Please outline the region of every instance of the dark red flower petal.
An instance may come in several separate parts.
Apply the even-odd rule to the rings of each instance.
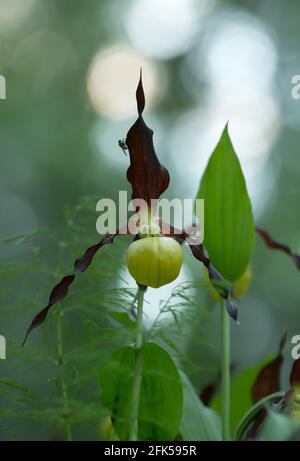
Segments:
[[[281,251],[285,253],[290,256],[298,269],[300,270],[300,255],[293,253],[288,245],[275,241],[265,229],[260,228],[256,227],[256,232],[261,236],[265,243],[269,248]]]
[[[230,290],[226,286],[226,282],[225,280],[212,264],[210,260],[206,255],[202,244],[198,245],[189,245],[193,255],[197,259],[204,264],[208,271],[209,277],[211,282],[216,290],[223,299],[225,299],[228,313],[233,320],[238,321],[238,312],[237,308],[230,299]]]
[[[210,402],[211,402],[213,397],[214,397],[217,385],[217,383],[213,383],[209,384],[202,389],[199,395],[199,397],[202,402],[205,406],[209,406]]]
[[[238,321],[238,311],[236,306],[231,302],[230,297],[230,291],[225,280],[222,275],[218,272],[209,259],[206,254],[204,248],[202,244],[195,245],[189,244],[187,241],[194,257],[199,261],[207,268],[210,280],[214,287],[223,299],[225,299],[228,313],[233,320]],[[160,219],[159,221],[162,235],[170,236],[177,240],[181,244],[188,239],[189,235],[185,231],[181,231],[170,224],[167,223]]]
[[[169,184],[170,177],[167,169],[160,164],[155,152],[153,142],[153,132],[144,122],[142,115],[145,105],[145,99],[141,75],[136,94],[138,114],[138,118],[127,134],[126,143],[129,151],[130,159],[130,165],[127,171],[127,178],[132,187],[132,199],[142,199],[146,201],[149,208],[151,204],[151,199],[157,200],[160,196],[167,188]]]
[[[49,298],[48,305],[44,308],[35,316],[30,325],[27,331],[22,345],[24,345],[26,341],[28,336],[31,332],[33,330],[44,322],[47,316],[49,309],[55,304],[63,299],[67,295],[69,287],[73,282],[77,273],[84,272],[88,268],[92,261],[94,256],[98,250],[102,247],[107,244],[113,243],[114,237],[119,234],[115,233],[104,237],[101,241],[94,245],[90,247],[85,251],[84,255],[75,261],[74,266],[74,270],[73,274],[63,277],[59,283],[52,290]]]
[[[290,384],[293,389],[299,389],[300,385],[300,358],[294,361],[290,376]]]
[[[283,361],[283,349],[285,345],[287,337],[286,332],[281,339],[277,356],[270,362],[265,365],[260,371],[252,387],[252,400],[254,404],[264,398],[275,393],[280,390],[280,374]],[[251,424],[244,436],[244,440],[254,440],[257,436],[267,415],[267,412],[266,408],[262,408],[257,414]],[[277,404],[283,405],[283,399]]]
[[[281,339],[278,353],[275,359],[274,359],[263,367],[259,373],[252,387],[252,395],[253,403],[257,403],[259,401],[263,398],[276,392],[280,390],[280,375],[281,367],[283,360],[283,356],[282,352],[286,341],[286,332]]]
[[[219,370],[214,381],[205,386],[200,392],[199,397],[202,402],[205,406],[209,406],[217,390],[218,386],[221,381],[221,371]],[[232,373],[236,367],[237,363],[231,363],[230,368],[230,372],[232,375]]]

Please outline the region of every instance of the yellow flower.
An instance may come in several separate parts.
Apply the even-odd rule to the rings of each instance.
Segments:
[[[252,266],[248,265],[245,271],[238,280],[235,281],[233,285],[233,297],[238,298],[245,294],[249,287],[251,282],[252,276],[252,272],[251,267]],[[213,299],[217,301],[221,300],[222,299],[220,295],[215,289],[211,283],[209,281],[208,288],[209,292]],[[205,277],[208,282],[209,280],[208,271],[205,268]]]
[[[298,389],[294,389],[292,400],[292,409],[290,415],[291,418],[295,421],[299,423],[300,423],[300,388],[296,388]]]
[[[100,423],[100,432],[103,437],[107,440],[110,440],[114,438],[115,432],[114,434],[114,429],[111,418],[110,416],[106,416]]]
[[[126,255],[126,262],[130,273],[139,285],[142,285],[157,288],[169,283],[176,279],[179,274],[183,261],[183,251],[181,246],[175,239],[168,237],[148,236],[132,243],[127,250]]]

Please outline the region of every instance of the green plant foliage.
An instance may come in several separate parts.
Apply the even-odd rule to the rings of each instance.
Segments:
[[[133,319],[131,318],[130,313],[119,310],[110,309],[108,312],[110,316],[120,324],[128,328],[135,328],[135,323]]]
[[[183,402],[183,394],[181,378],[177,369],[172,359],[166,350],[154,343],[146,343],[143,348],[143,375],[141,393],[140,420],[140,430],[141,438],[145,440],[150,437],[153,440],[173,440],[176,436],[178,432],[182,416]]]
[[[7,322],[8,355],[10,360],[1,362],[0,399],[0,438],[11,440],[26,440],[34,434],[35,440],[66,440],[65,402],[62,393],[61,373],[63,368],[67,392],[67,420],[71,426],[74,440],[97,440],[105,436],[100,428],[108,413],[99,393],[98,373],[99,362],[106,363],[114,350],[133,343],[135,339],[135,320],[133,315],[137,290],[122,278],[126,271],[123,258],[127,244],[126,239],[118,239],[110,248],[103,248],[88,271],[80,275],[65,299],[51,310],[46,322],[34,332],[25,347],[20,348],[28,322],[43,306],[49,295],[49,290],[72,266],[75,257],[99,237],[94,233],[96,196],[82,199],[75,207],[67,208],[58,227],[46,231],[36,231],[15,236],[0,244],[25,253],[27,257],[0,263],[0,273],[3,284],[0,294],[1,322]],[[194,372],[201,368],[201,364],[193,362],[186,352],[186,338],[190,338],[190,327],[200,315],[204,315],[206,311],[194,298],[204,288],[202,284],[187,281],[177,285],[173,290],[169,299],[161,300],[159,314],[150,326],[145,322],[144,334],[146,341],[155,341],[168,349],[186,369]],[[172,391],[165,391],[172,398],[171,422],[161,419],[161,399],[154,401],[155,418],[164,427],[156,426],[152,420],[144,420],[143,427],[150,427],[150,437],[158,439],[164,430],[164,438],[175,438],[178,432],[182,400],[181,384],[172,384]],[[163,373],[179,378],[173,363],[166,352],[155,344],[148,355],[149,369],[157,362],[157,370],[163,368]],[[59,365],[57,327],[59,316],[61,316],[63,356],[63,365]],[[202,334],[192,339],[195,347],[207,342]],[[145,416],[153,419],[150,403],[149,408],[145,407]],[[163,389],[169,389],[169,381],[165,379]],[[176,406],[173,390],[178,394]],[[158,386],[158,379],[150,385]],[[7,327],[2,323],[2,333]],[[14,288],[18,279],[18,291]],[[147,439],[146,428],[143,437]],[[171,406],[167,396],[166,403]]]
[[[169,354],[155,343],[145,343],[142,349],[143,359],[143,370],[139,408],[139,440],[173,440],[178,432],[182,416],[183,398],[182,383],[176,367]],[[101,366],[99,372],[99,377],[104,404],[112,411],[112,420],[117,434],[121,440],[128,440],[128,420],[132,387],[135,362],[135,349],[129,346],[120,349],[115,352],[107,363]]]
[[[240,421],[236,429],[235,434],[235,440],[242,440],[246,432],[262,409],[266,407],[267,404],[271,402],[275,402],[284,397],[285,393],[283,391],[279,391],[266,397],[262,399],[250,408]]]
[[[104,248],[88,271],[80,275],[66,299],[54,307],[44,325],[34,333],[24,348],[20,347],[28,321],[43,305],[51,287],[72,265],[74,258],[96,238],[91,230],[95,221],[94,198],[85,198],[75,208],[66,210],[62,227],[49,232],[40,231],[14,236],[3,244],[26,251],[26,259],[0,263],[0,273],[4,284],[0,294],[0,309],[3,319],[13,326],[16,314],[19,321],[17,330],[9,335],[8,348],[10,361],[4,361],[0,381],[0,437],[11,440],[26,440],[34,433],[37,440],[53,439],[66,440],[66,422],[70,425],[74,440],[95,440],[105,437],[100,427],[110,411],[115,431],[111,437],[123,440],[128,438],[128,417],[135,357],[134,348],[127,346],[135,341],[135,321],[136,289],[122,281],[122,289],[119,284],[125,270],[123,257],[127,243],[119,240],[109,248]],[[143,358],[144,369],[140,399],[139,436],[140,440],[174,440],[178,435],[185,440],[220,440],[219,398],[214,399],[211,410],[202,404],[188,377],[205,373],[206,367],[187,352],[187,339],[195,350],[208,346],[203,330],[203,321],[197,324],[197,335],[191,336],[191,325],[196,325],[196,321],[212,315],[199,301],[199,295],[205,286],[202,282],[185,281],[177,285],[172,291],[169,298],[160,302],[158,315],[150,325],[145,314]],[[269,358],[236,376],[232,381],[232,430],[251,407],[251,387],[261,367],[273,357]],[[63,366],[58,362],[58,346],[57,325],[60,318],[62,328]],[[175,357],[187,374],[179,373],[171,357]],[[62,368],[67,390],[67,403],[62,392]],[[99,360],[102,364],[100,374],[101,394],[99,390]],[[16,276],[19,281],[18,290],[14,290]]]
[[[180,428],[180,434],[183,440],[192,441],[221,441],[221,430],[220,417],[216,412],[202,404],[195,390],[186,375],[182,373],[181,375],[183,384],[184,401],[182,422]]]
[[[254,234],[254,228],[251,204],[248,194],[244,177],[239,161],[230,139],[227,124],[209,161],[201,181],[197,197],[205,200],[205,229],[204,244],[214,265],[222,274],[225,278],[232,282],[239,278],[245,270],[252,254]]]
[[[103,364],[99,370],[99,381],[102,393],[102,398],[104,405],[112,412],[111,417],[115,432],[121,440],[128,440],[128,420],[130,409],[130,402],[131,391],[133,384],[133,376],[135,364],[135,351],[133,347],[127,346],[129,347],[123,347],[114,352],[107,363]]]
[[[275,356],[267,356],[264,360],[245,370],[237,374],[231,381],[231,414],[230,425],[232,430],[235,430],[239,422],[246,413],[253,405],[251,394],[252,386],[258,374],[265,364],[271,361]],[[221,400],[219,395],[217,393],[210,406],[216,411],[220,413],[221,411]]]
[[[284,414],[277,413],[274,411],[269,411],[267,416],[266,421],[262,429],[259,439],[261,441],[286,441],[291,440],[296,433],[300,434],[300,424],[296,422],[286,415]]]
[[[62,393],[61,372],[63,367],[68,397],[68,419],[77,440],[96,440],[100,438],[99,423],[108,413],[99,397],[97,377],[100,350],[102,362],[106,360],[115,348],[132,342],[134,336],[133,329],[121,327],[109,310],[117,310],[118,321],[128,318],[134,302],[136,290],[132,287],[117,288],[125,269],[122,257],[125,245],[119,240],[109,251],[105,250],[86,273],[82,274],[65,300],[55,307],[42,327],[35,331],[25,347],[20,348],[28,322],[41,309],[49,295],[49,289],[71,268],[75,257],[98,238],[94,231],[96,198],[83,198],[76,207],[66,209],[60,226],[48,231],[38,231],[15,236],[0,244],[22,252],[26,256],[9,262],[0,262],[0,273],[3,284],[0,294],[1,333],[5,333],[7,338],[8,360],[1,362],[0,393],[0,438],[22,440],[34,436],[36,440],[54,439],[65,440],[65,403]],[[62,330],[63,366],[58,363],[58,345],[57,330],[58,312],[61,316]]]

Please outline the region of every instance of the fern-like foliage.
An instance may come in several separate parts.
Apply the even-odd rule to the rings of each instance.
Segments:
[[[133,343],[135,332],[135,320],[136,288],[125,282],[124,251],[129,242],[129,237],[117,240],[115,244],[103,248],[88,271],[80,274],[66,298],[51,310],[45,323],[33,332],[26,345],[22,349],[21,344],[29,322],[45,303],[51,287],[72,267],[72,262],[85,248],[98,239],[95,228],[96,217],[95,210],[96,197],[83,198],[76,207],[66,209],[60,226],[50,232],[43,230],[15,236],[2,243],[15,253],[15,259],[0,263],[1,290],[0,303],[1,329],[7,340],[7,360],[1,361],[0,384],[0,440],[63,440],[67,438],[87,440],[101,439],[101,422],[108,414],[101,402],[101,394],[97,376],[100,365],[106,361],[115,348]],[[204,310],[196,300],[198,290],[203,287],[187,282],[178,285],[173,291],[169,299],[161,302],[159,314],[146,333],[148,338],[168,347],[175,359],[186,369],[195,366],[184,353],[194,319]]]

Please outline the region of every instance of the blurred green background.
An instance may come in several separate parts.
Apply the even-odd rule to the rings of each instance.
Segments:
[[[300,101],[291,97],[291,78],[300,71],[300,6],[295,1],[145,0],[0,0],[0,74],[6,78],[6,100],[0,100],[0,235],[2,240],[17,234],[41,228],[50,229],[60,226],[63,208],[74,207],[83,196],[105,197],[117,199],[119,190],[129,190],[125,174],[129,161],[118,146],[118,140],[124,138],[136,117],[135,91],[141,66],[143,70],[146,103],[145,120],[154,129],[154,141],[159,158],[170,171],[172,181],[165,197],[191,198],[195,196],[201,174],[225,124],[229,119],[229,130],[245,174],[257,224],[268,229],[275,238],[290,244],[294,251],[300,252],[299,182],[300,178]],[[289,258],[282,254],[269,251],[257,238],[253,262],[253,284],[240,304],[240,326],[232,325],[232,360],[242,367],[276,350],[284,329],[290,337],[300,332],[299,274]],[[9,341],[21,342],[26,326],[37,309],[31,306],[21,316],[1,312],[0,331]],[[211,379],[218,368],[217,349],[195,348],[186,340],[189,353],[195,363],[209,364],[210,370],[191,376],[198,387]],[[30,250],[1,245],[1,263],[30,258]],[[217,337],[215,316],[203,319],[199,313],[199,325],[206,330],[206,341],[213,345]],[[149,291],[148,316],[153,316],[158,299],[168,296],[171,287]],[[189,257],[180,280],[202,277],[202,269]],[[10,360],[10,351],[8,347],[8,360],[0,362],[0,376],[18,374]],[[78,253],[64,260],[66,274]],[[37,287],[28,284],[28,293],[37,300]],[[98,239],[95,227],[90,230],[91,244]],[[13,293],[19,290],[20,278],[15,276]],[[203,294],[204,301],[216,312],[213,302]],[[198,335],[198,326],[191,326],[190,337]],[[51,283],[45,287],[42,299],[46,300]],[[4,278],[0,284],[1,294],[5,293],[6,283]],[[36,433],[32,437],[51,437],[48,433]],[[68,241],[68,229],[62,229],[63,238]],[[3,295],[1,304],[14,302]],[[43,385],[43,375],[34,386]],[[53,264],[49,255],[44,264]]]

